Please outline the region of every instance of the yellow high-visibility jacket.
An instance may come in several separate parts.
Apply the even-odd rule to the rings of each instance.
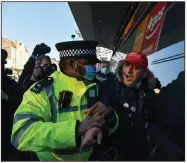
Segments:
[[[85,148],[77,147],[76,142],[76,138],[75,134],[77,120],[82,121],[84,120],[86,116],[83,112],[84,109],[88,109],[87,106],[87,96],[84,94],[90,89],[97,85],[94,83],[86,86],[83,81],[78,81],[74,78],[68,76],[64,74],[59,70],[54,73],[51,76],[54,80],[52,84],[48,87],[53,88],[53,92],[49,92],[44,87],[38,94],[30,90],[33,89],[33,86],[25,93],[22,102],[15,113],[14,118],[12,134],[11,139],[12,144],[19,150],[24,151],[31,151],[36,152],[37,156],[42,161],[53,161],[57,160],[62,161],[85,161],[89,158],[92,153],[92,148]],[[70,106],[69,108],[58,108],[58,102],[59,94],[62,90],[69,91],[73,92],[73,95]],[[109,130],[111,132],[115,131],[118,125],[118,118],[115,112],[116,119],[117,117],[117,122],[114,128]],[[51,101],[54,101],[52,106]],[[56,104],[54,107],[54,103]],[[52,109],[57,108],[54,110]]]

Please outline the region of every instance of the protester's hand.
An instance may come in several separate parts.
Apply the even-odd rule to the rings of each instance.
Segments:
[[[42,75],[42,71],[39,65],[38,65],[36,66],[35,67],[35,68],[31,77],[31,80],[36,80]]]
[[[33,50],[32,54],[32,58],[33,56],[35,58],[38,54],[38,49],[40,48],[40,44],[37,44]]]
[[[105,123],[105,119],[103,117],[99,116],[88,116],[81,122],[80,123],[78,127],[78,136],[82,136],[85,135],[86,132],[90,129],[94,127],[102,128],[103,127]]]
[[[112,112],[112,110],[104,104],[99,101],[100,102],[98,102],[95,104],[90,108],[82,112],[86,114],[88,115],[86,116],[100,116],[107,117],[111,116]]]
[[[34,49],[32,55],[34,57],[40,56],[45,54],[50,53],[51,49],[50,47],[43,43],[39,44],[37,44]]]
[[[6,93],[5,94],[3,90],[1,90],[1,99],[4,100],[8,101],[8,95]]]
[[[93,144],[97,142],[100,146],[102,142],[102,140],[103,134],[101,129],[96,127],[89,129],[84,136],[83,142],[82,142],[81,146],[84,147],[89,147],[93,146]]]

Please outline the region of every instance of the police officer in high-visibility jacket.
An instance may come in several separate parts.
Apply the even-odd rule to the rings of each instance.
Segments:
[[[24,95],[23,101],[15,113],[14,117],[12,134],[11,139],[12,144],[18,149],[22,151],[31,151],[36,153],[40,161],[84,161],[88,160],[92,153],[92,147],[94,143],[101,143],[101,139],[115,131],[118,125],[118,117],[113,109],[103,104],[99,100],[99,91],[97,85],[91,81],[96,76],[96,69],[95,64],[99,61],[96,56],[96,46],[99,44],[95,41],[73,41],[69,42],[56,43],[56,47],[60,54],[60,61],[59,65],[60,69],[55,72],[49,77],[43,79],[31,87]],[[86,116],[85,110],[91,110]]]

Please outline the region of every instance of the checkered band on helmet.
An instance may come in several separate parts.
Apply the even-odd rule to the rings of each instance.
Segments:
[[[67,49],[69,50],[64,50],[60,51],[60,57],[68,57],[75,56],[88,55],[92,55],[96,54],[96,49]]]

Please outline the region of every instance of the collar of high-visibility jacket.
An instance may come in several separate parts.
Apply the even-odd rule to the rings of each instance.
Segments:
[[[75,79],[77,78],[71,77],[67,75],[62,72],[60,71],[62,70],[58,70],[58,75],[59,73],[62,77],[67,79],[68,78],[70,80],[78,82],[77,81],[79,80]]]
[[[81,83],[79,84],[83,83],[84,85],[83,81],[78,81],[76,78],[72,77],[71,77],[67,75],[62,72],[60,71],[62,70],[57,70],[57,74],[58,73],[60,78],[63,80],[63,79],[68,81],[72,83]]]
[[[69,85],[70,82],[71,84],[71,88],[68,89],[74,89],[72,88],[77,89],[80,91],[83,90],[80,88],[88,89],[93,86],[97,84],[95,83],[91,83],[87,85],[84,85],[86,84],[82,81],[78,81],[76,78],[70,77],[66,75],[59,70],[58,72],[58,69],[56,73],[58,74],[58,80],[64,81],[63,84],[64,82],[67,83]]]
[[[85,85],[91,85],[95,85],[95,83],[91,81],[88,81],[89,84],[86,84],[85,83],[84,81],[80,81],[73,77],[67,76],[67,75],[63,73],[59,70],[58,73],[62,75],[61,76],[62,78],[70,80],[71,82],[75,82],[78,83],[76,82],[80,83],[84,83]]]

